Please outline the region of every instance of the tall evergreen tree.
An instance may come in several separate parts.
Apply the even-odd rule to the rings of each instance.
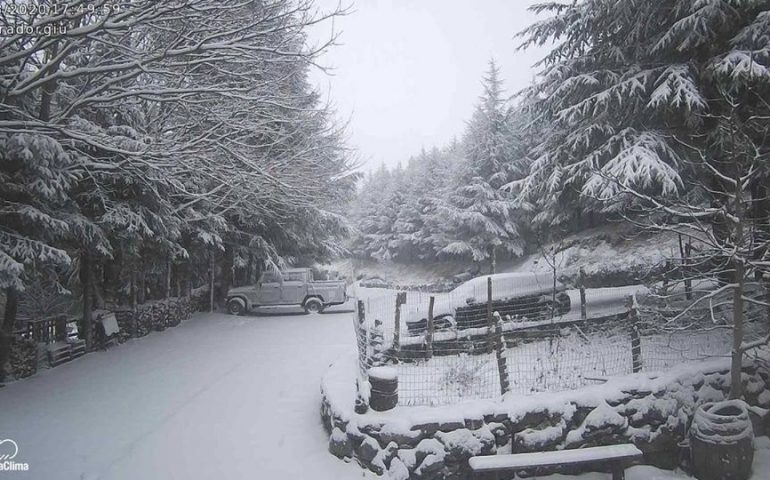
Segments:
[[[730,291],[733,335],[731,398],[741,397],[741,363],[745,352],[768,341],[743,342],[745,312],[768,306],[761,292],[747,290],[748,279],[766,276],[770,230],[768,119],[770,115],[770,2],[741,0],[650,2],[618,2],[610,0],[586,0],[566,4],[550,3],[532,8],[552,13],[552,17],[525,30],[526,45],[553,42],[557,45],[543,61],[544,71],[529,93],[534,111],[542,115],[540,135],[543,141],[533,149],[534,160],[527,178],[507,185],[543,211],[536,219],[547,226],[569,221],[567,213],[596,210],[605,213],[621,212],[657,231],[673,231],[695,239],[699,249],[699,275],[720,281],[719,288],[695,299],[693,304],[663,326],[687,316],[694,306],[708,304],[715,319],[711,300]]]
[[[171,276],[170,258],[190,280],[210,268],[195,259],[223,251],[226,259],[241,255],[269,264],[304,256],[322,258],[340,252],[332,238],[346,231],[341,209],[356,183],[351,157],[327,107],[308,82],[308,70],[323,47],[315,48],[306,42],[306,28],[339,12],[319,15],[311,2],[303,0],[250,1],[186,0],[167,4],[153,0],[138,0],[114,9],[71,8],[65,17],[54,11],[0,16],[0,27],[20,33],[0,38],[0,287],[8,289],[4,324],[14,324],[16,294],[24,288],[26,270],[72,262],[83,305],[83,333],[89,338],[91,301],[102,293],[92,287],[110,283],[115,291],[136,283],[135,269]],[[36,24],[43,27],[65,22],[69,28],[41,37],[15,27]]]
[[[484,91],[468,124],[463,143],[466,157],[466,164],[460,175],[457,193],[441,207],[441,211],[446,215],[454,238],[452,242],[442,248],[441,253],[471,257],[475,261],[490,260],[491,272],[495,271],[498,251],[519,256],[523,251],[523,243],[516,224],[516,213],[509,195],[500,189],[509,179],[512,149],[508,101],[504,96],[499,71],[494,61],[490,61],[489,69],[482,82]]]
[[[671,197],[684,192],[708,202],[708,192],[687,186],[687,176],[698,174],[700,160],[689,146],[704,147],[708,156],[720,155],[709,147],[720,134],[714,120],[728,108],[719,92],[749,82],[754,86],[745,92],[740,114],[746,118],[768,111],[768,14],[770,2],[733,0],[700,2],[681,0],[670,2],[618,2],[607,0],[594,0],[569,3],[549,3],[531,7],[535,12],[553,15],[520,33],[525,39],[523,46],[555,42],[555,46],[539,65],[543,68],[535,84],[528,90],[528,108],[540,127],[536,135],[540,142],[532,149],[529,176],[508,186],[536,210],[535,223],[547,227],[567,224],[580,215],[595,212],[607,216],[634,205],[637,199],[620,191],[619,184],[650,194]]]

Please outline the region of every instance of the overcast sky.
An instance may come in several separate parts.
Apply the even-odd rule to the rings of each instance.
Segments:
[[[501,68],[507,94],[511,94],[528,85],[533,77],[532,65],[544,55],[544,50],[515,51],[519,41],[514,35],[537,19],[525,9],[532,2],[528,0],[350,0],[351,14],[334,20],[334,29],[341,33],[338,46],[332,48],[320,59],[322,64],[333,69],[330,76],[315,70],[311,78],[334,104],[341,119],[350,120],[349,135],[351,145],[357,149],[367,171],[384,162],[390,166],[405,162],[423,147],[440,146],[449,143],[454,136],[460,137],[482,90],[480,80],[487,69],[490,58],[494,58]],[[328,37],[332,27],[330,21],[324,27],[313,29],[311,41],[319,42]],[[327,11],[336,7],[338,0],[315,0],[319,7]]]

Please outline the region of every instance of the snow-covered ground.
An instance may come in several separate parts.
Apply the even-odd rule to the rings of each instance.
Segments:
[[[354,464],[346,464],[327,453],[327,437],[320,420],[319,382],[331,361],[353,353],[352,313],[330,313],[321,315],[268,315],[237,317],[221,314],[198,314],[180,326],[95,353],[0,389],[0,439],[11,438],[20,446],[15,461],[29,463],[29,472],[4,472],[2,478],[75,480],[116,479],[177,479],[304,478],[314,480],[374,477]],[[682,480],[690,477],[639,465],[628,470],[629,480]],[[761,438],[756,452],[754,480],[763,479],[770,468],[770,443]],[[576,477],[550,476],[548,480],[609,480],[609,474],[595,473]]]
[[[328,438],[321,424],[319,382],[330,362],[354,348],[351,313],[237,317],[221,314],[198,314],[180,326],[86,356],[72,362],[0,388],[0,439],[9,438],[18,443],[19,451],[15,461],[29,463],[29,472],[3,472],[2,478],[17,479],[221,479],[294,478],[329,479],[362,478],[363,472],[356,464],[346,464],[327,453]]]

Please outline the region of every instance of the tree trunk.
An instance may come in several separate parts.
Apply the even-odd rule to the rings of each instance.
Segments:
[[[92,301],[93,297],[92,264],[92,260],[89,253],[85,251],[80,255],[80,274],[79,276],[82,289],[82,294],[83,312],[81,330],[81,338],[84,339],[88,348],[92,347]]]
[[[770,189],[763,182],[759,181],[754,183],[751,188],[752,207],[751,217],[754,228],[753,231],[755,245],[762,245],[770,239]],[[761,259],[767,252],[767,247],[755,249],[753,257],[756,260]],[[764,277],[763,269],[756,269],[755,274],[756,280],[761,282]]]
[[[132,311],[136,311],[137,307],[137,293],[138,289],[137,284],[137,276],[135,267],[132,261],[131,267],[130,280],[130,304]]]
[[[244,283],[244,285],[250,285],[254,283],[256,283],[254,279],[254,261],[252,256],[250,254],[250,256],[248,264],[246,271],[246,275]]]
[[[744,317],[743,311],[744,303],[743,297],[745,280],[744,264],[741,255],[741,247],[743,243],[745,214],[744,210],[742,181],[738,160],[736,160],[734,177],[736,181],[734,190],[735,214],[737,221],[734,228],[734,243],[736,247],[736,251],[731,260],[733,275],[733,281],[736,285],[733,298],[733,347],[731,363],[731,376],[730,399],[739,399],[742,395],[742,364],[743,352],[742,347],[744,333],[743,329]]]
[[[719,244],[726,245],[730,242],[731,229],[729,224],[729,220],[720,215],[712,216],[711,223],[712,233]],[[718,268],[717,277],[721,285],[729,283],[733,280],[727,264],[727,255],[721,252],[709,261],[712,263],[712,269]],[[712,176],[711,187],[713,191],[726,192],[730,191],[729,185],[724,185],[716,176]],[[715,199],[711,201],[711,208],[721,209],[726,205]]]
[[[103,292],[104,284],[103,282],[97,282],[94,280],[101,278],[103,279],[104,273],[103,269],[99,265],[98,263],[94,263],[94,271],[92,277],[92,281],[93,305],[95,309],[104,309],[106,305]]]
[[[691,237],[688,239],[688,244],[684,244],[681,233],[678,238],[680,253],[680,270],[684,280],[685,294],[687,300],[692,300],[692,280],[690,276],[689,265],[690,261],[689,260],[691,253]]]
[[[731,366],[731,378],[730,399],[739,399],[742,395],[742,382],[741,378],[743,351],[741,347],[744,335],[743,328],[744,317],[743,312],[744,300],[743,302],[744,286],[744,268],[740,259],[733,261],[735,280],[737,286],[734,290],[733,303],[733,319],[734,323],[733,334],[733,346]],[[739,230],[742,230],[739,225]]]
[[[214,287],[215,283],[215,258],[214,253],[212,250],[210,254],[209,277],[210,299],[210,311],[214,313],[215,305]]]
[[[167,299],[171,297],[172,286],[172,264],[170,260],[167,260],[166,265],[165,291],[164,297]]]
[[[175,263],[172,268],[173,268],[172,274],[174,279],[175,289],[175,296],[179,299],[182,295],[182,291],[180,270],[181,266]]]
[[[146,275],[142,264],[140,262],[139,270],[137,274],[137,300],[139,304],[144,304],[146,300]]]
[[[17,315],[18,301],[18,293],[14,288],[10,287],[6,289],[6,299],[5,308],[2,325],[0,329],[0,381],[4,381],[7,373],[5,369],[6,364],[10,356],[10,349],[13,338],[13,333]]]
[[[496,247],[493,245],[489,247],[490,261],[490,274],[495,274],[496,272],[497,257],[496,254]]]
[[[104,261],[102,265],[102,294],[105,301],[109,299],[116,304],[120,304],[118,297],[118,287],[116,284],[115,265],[119,264],[118,261],[122,262],[123,260],[119,253],[116,252],[113,259]]]
[[[234,283],[235,270],[234,263],[234,252],[233,247],[229,245],[225,247],[225,252],[223,270],[223,278],[221,278],[221,282],[222,288],[221,292],[224,296],[225,294]]]
[[[57,86],[57,82],[55,79],[51,79],[43,84],[41,91],[40,102],[39,119],[44,122],[50,121],[51,111],[51,105]],[[46,56],[53,60],[59,54],[59,44],[55,42],[52,46],[50,51],[46,51]],[[52,65],[51,72],[54,73],[59,69],[60,62],[56,62]]]

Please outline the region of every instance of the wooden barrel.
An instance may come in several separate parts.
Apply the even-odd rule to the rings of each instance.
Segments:
[[[703,404],[695,413],[690,431],[691,456],[695,477],[700,480],[745,480],[750,477],[753,459],[753,429],[745,403],[739,400],[729,400],[727,401]]]
[[[392,367],[372,367],[368,373],[368,377],[371,388],[370,393],[369,405],[373,410],[380,411],[385,411],[394,408],[398,402],[398,383],[397,372]]]

